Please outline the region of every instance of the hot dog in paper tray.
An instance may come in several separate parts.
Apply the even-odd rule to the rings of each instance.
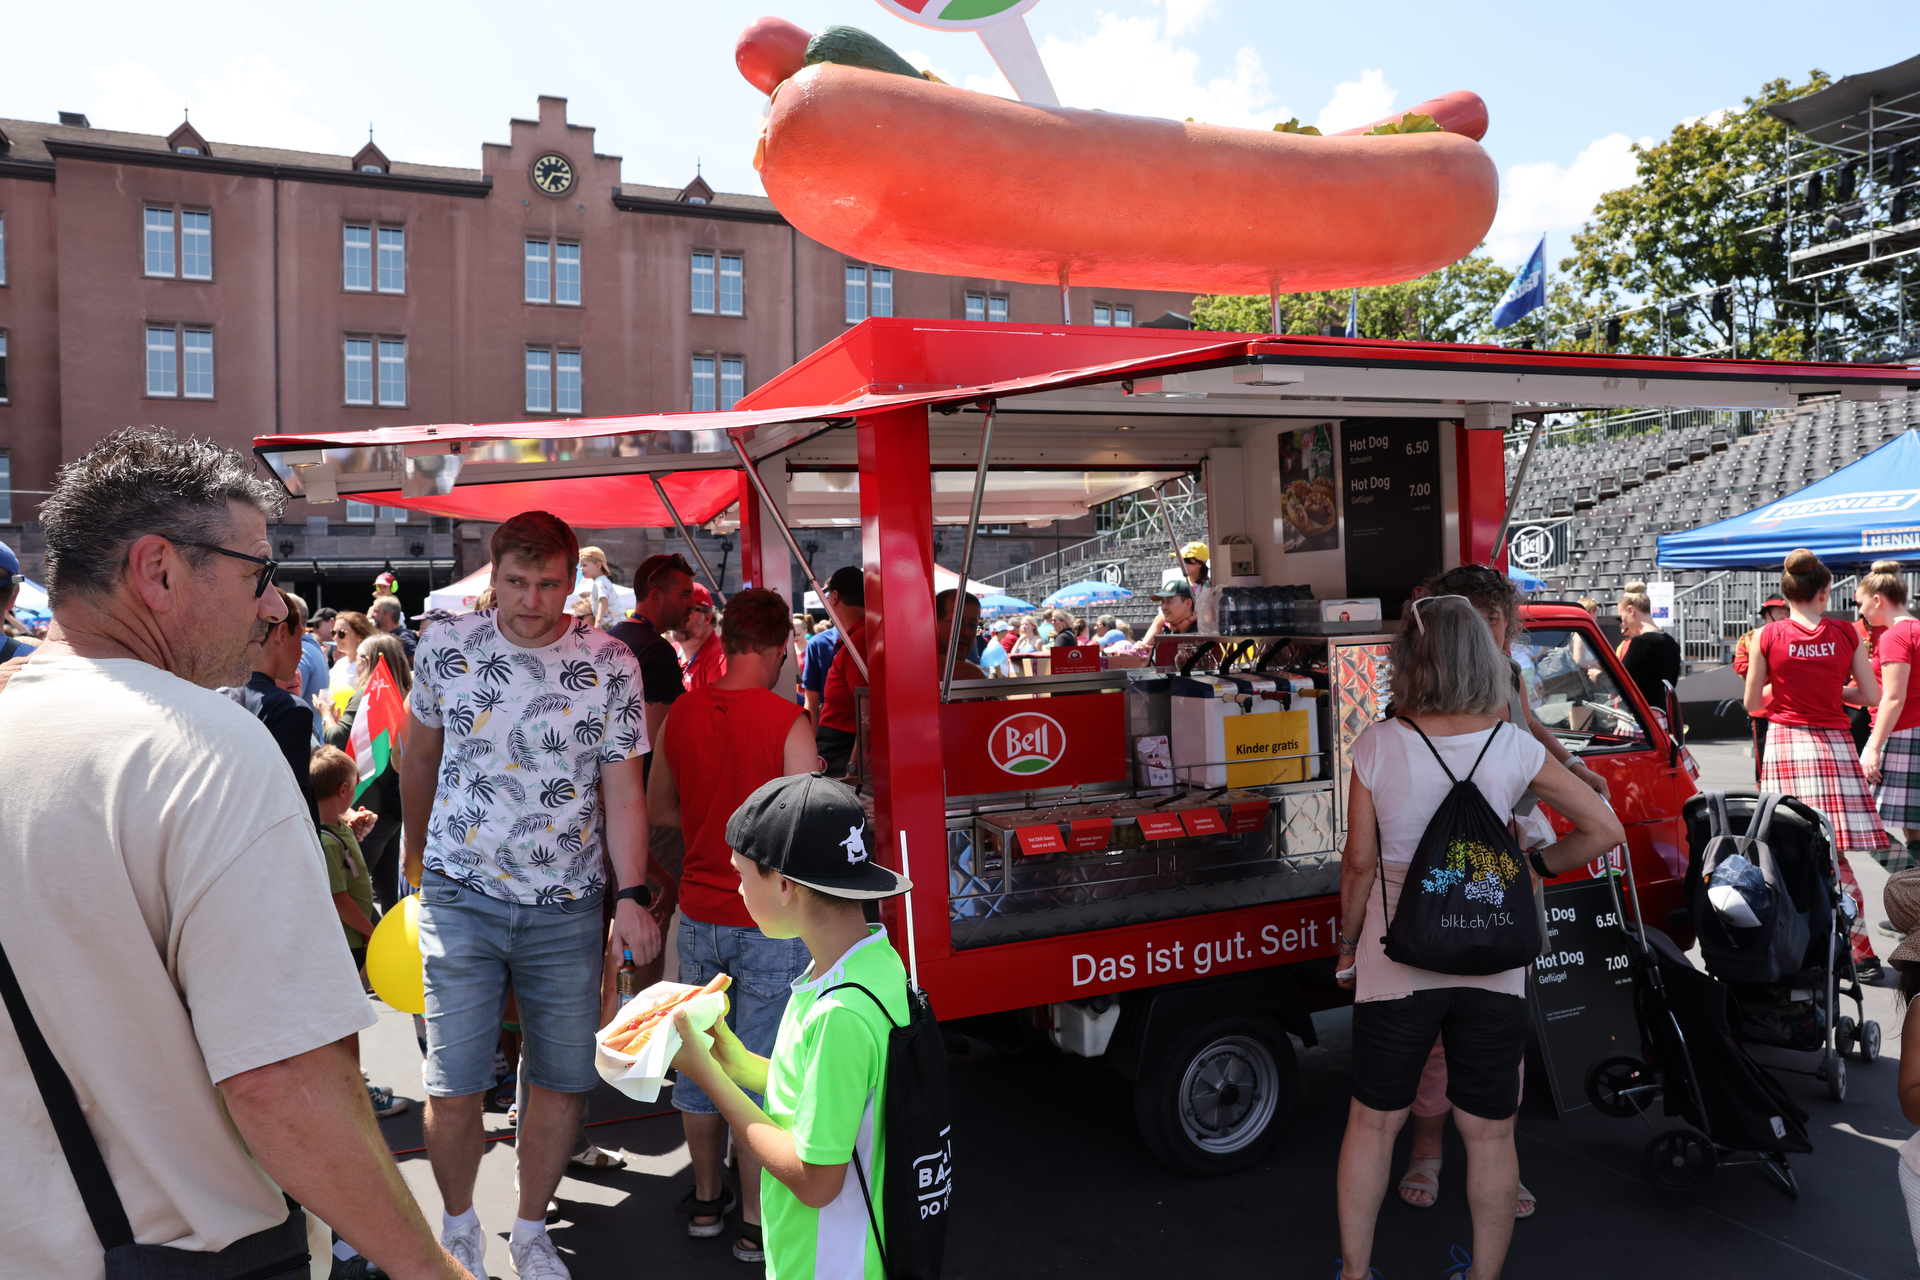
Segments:
[[[1266,131],[1023,103],[952,87],[914,70],[877,40],[846,27],[812,36],[782,19],[762,18],[741,34],[735,60],[748,79],[773,96],[754,161],[774,206],[801,232],[854,257],[906,270],[1041,283],[1252,295],[1380,284],[1410,279],[1456,261],[1480,244],[1496,212],[1499,177],[1479,142],[1488,121],[1484,104],[1474,93],[1453,92],[1363,129],[1325,137],[1287,125]]]
[[[732,980],[722,973],[703,987],[664,982],[654,984],[631,999],[596,1036],[596,1067],[602,1078],[628,1096],[643,1102],[656,1101],[669,1066],[682,1044],[673,1016],[684,1011],[694,1032],[711,1048],[709,1029],[729,1008],[725,991]]]

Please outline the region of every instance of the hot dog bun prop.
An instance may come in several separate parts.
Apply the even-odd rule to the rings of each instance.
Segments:
[[[1499,182],[1492,160],[1466,130],[1485,131],[1486,111],[1476,94],[1451,94],[1391,118],[1393,128],[1425,131],[1336,135],[1254,130],[1021,103],[947,86],[879,58],[845,35],[843,55],[819,47],[838,27],[798,44],[805,32],[779,19],[762,19],[743,33],[735,58],[750,81],[775,87],[756,164],[775,207],[803,233],[854,257],[902,269],[1037,283],[1236,294],[1266,294],[1382,284],[1411,279],[1461,259],[1479,245],[1495,214]]]
[[[597,1035],[596,1067],[603,1079],[627,1095],[645,1103],[654,1101],[665,1082],[666,1071],[682,1043],[673,1017],[684,1010],[695,1035],[705,1036],[709,1027],[726,1013],[729,976],[722,973],[702,987],[664,982],[655,984],[631,999]]]

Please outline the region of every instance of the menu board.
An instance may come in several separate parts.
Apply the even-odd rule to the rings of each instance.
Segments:
[[[1545,891],[1549,934],[1527,980],[1529,1002],[1559,1117],[1590,1109],[1584,1081],[1593,1064],[1618,1056],[1641,1057],[1641,1039],[1634,1011],[1628,939],[1615,918],[1615,900],[1605,880],[1583,880],[1568,884],[1549,884]]]
[[[1351,419],[1341,427],[1347,597],[1379,597],[1383,618],[1396,619],[1415,586],[1442,568],[1442,495],[1439,423],[1430,419]]]

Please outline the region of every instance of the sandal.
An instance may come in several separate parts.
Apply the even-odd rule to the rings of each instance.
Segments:
[[[627,1163],[624,1157],[590,1143],[581,1151],[573,1154],[568,1158],[571,1165],[598,1170],[625,1168]]]
[[[1518,1201],[1515,1214],[1516,1220],[1523,1220],[1532,1217],[1537,1210],[1537,1204],[1535,1196],[1521,1183],[1518,1189]]]
[[[1399,1182],[1398,1191],[1403,1201],[1413,1208],[1431,1208],[1437,1201],[1439,1187],[1438,1177],[1442,1164],[1442,1158],[1410,1158],[1407,1172]],[[1421,1194],[1428,1196],[1424,1203],[1412,1197]]]
[[[738,1261],[750,1263],[763,1263],[765,1258],[762,1228],[762,1224],[742,1221],[739,1234],[732,1245],[732,1254]]]
[[[737,1204],[737,1197],[732,1188],[723,1184],[722,1195],[712,1200],[697,1199],[697,1187],[690,1190],[677,1206],[676,1211],[689,1215],[687,1229],[688,1235],[697,1238],[710,1238],[720,1235],[726,1230],[725,1219]],[[702,1223],[694,1220],[702,1217],[714,1219],[708,1223]]]

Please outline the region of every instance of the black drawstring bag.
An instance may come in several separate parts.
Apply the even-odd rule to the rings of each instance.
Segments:
[[[1425,828],[1405,876],[1401,895],[1383,940],[1385,955],[1395,962],[1431,972],[1453,975],[1487,975],[1525,966],[1538,955],[1543,941],[1532,899],[1532,883],[1519,845],[1471,777],[1505,723],[1498,721],[1465,779],[1455,779],[1433,744],[1414,722],[1402,715],[1397,718],[1420,736],[1453,785]],[[1384,847],[1378,867],[1385,906]]]

